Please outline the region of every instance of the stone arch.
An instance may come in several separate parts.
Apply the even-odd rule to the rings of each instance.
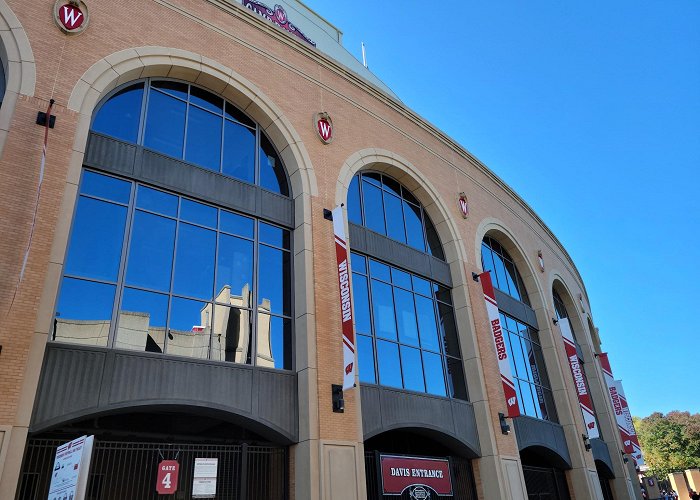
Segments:
[[[31,97],[34,96],[36,81],[36,65],[28,37],[22,25],[5,0],[0,0],[0,60],[6,77],[6,88],[0,111],[0,155],[1,157],[9,130],[17,100],[20,95]]]
[[[300,201],[304,195],[313,196],[318,194],[318,188],[310,158],[299,135],[279,107],[254,84],[233,70],[216,61],[190,51],[156,46],[147,46],[118,51],[96,62],[83,74],[71,92],[67,108],[80,114],[73,150],[79,153],[84,152],[93,111],[100,100],[114,88],[129,81],[147,77],[170,77],[190,82],[219,94],[248,113],[262,128],[280,153],[286,167],[295,201]],[[82,167],[82,156],[72,162],[69,177]],[[296,225],[303,223],[303,213],[301,209],[297,215]]]
[[[549,282],[549,289],[548,306],[555,313],[553,291],[556,291],[564,303],[567,312],[569,316],[569,322],[573,331],[574,337],[580,344],[589,342],[584,342],[588,337],[581,314],[580,307],[578,307],[574,299],[574,295],[570,290],[562,276],[557,271],[550,273]]]
[[[475,260],[477,263],[477,267],[481,268],[481,244],[485,236],[490,236],[497,240],[510,255],[525,285],[529,300],[533,309],[537,310],[544,306],[547,302],[535,270],[530,260],[526,251],[519,242],[514,233],[507,225],[498,219],[490,217],[483,220],[477,228],[475,235]]]
[[[469,260],[453,218],[437,189],[419,169],[406,159],[392,152],[383,149],[368,148],[359,151],[350,156],[341,167],[336,185],[336,193],[335,198],[336,204],[345,203],[347,198],[347,193],[353,177],[361,170],[371,170],[384,173],[392,177],[411,191],[414,196],[419,200],[435,227],[444,250],[447,263],[461,262],[465,263]],[[451,266],[453,283],[464,283],[464,273],[463,266]],[[454,276],[458,270],[461,276]]]
[[[133,80],[149,77],[167,77],[190,82],[217,93],[243,110],[260,125],[278,151],[286,167],[295,208],[294,228],[296,241],[302,242],[302,247],[295,247],[294,266],[297,282],[311,275],[313,267],[310,198],[318,194],[318,187],[310,158],[299,135],[281,109],[254,84],[233,70],[216,61],[186,50],[155,46],[147,46],[123,50],[104,57],[88,68],[75,85],[69,98],[67,108],[78,114],[78,118],[57,230],[54,239],[55,259],[50,265],[49,271],[53,278],[51,288],[46,291],[42,310],[51,311],[58,287],[58,281],[65,257],[71,221],[93,113],[101,99],[118,86]],[[313,297],[313,288],[306,282],[294,288],[306,291],[297,293],[296,319],[304,319],[295,322],[296,370],[304,369],[310,347],[315,344],[315,327]],[[49,311],[41,319],[42,333],[50,333],[51,317]]]

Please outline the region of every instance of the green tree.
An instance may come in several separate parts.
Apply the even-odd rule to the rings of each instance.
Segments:
[[[692,414],[688,412],[672,411],[665,415],[656,412],[644,418],[634,417],[633,419],[645,460],[653,473],[659,477],[665,477],[670,472],[700,467],[700,413]]]

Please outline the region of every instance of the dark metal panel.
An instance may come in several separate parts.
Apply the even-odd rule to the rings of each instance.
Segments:
[[[88,143],[84,160],[85,165],[109,170],[120,174],[133,175],[135,160],[138,147],[100,134],[91,133],[89,137]]]
[[[294,223],[294,208],[293,201],[288,197],[259,188],[258,192],[260,197],[259,210],[259,216],[263,218],[272,220],[288,227],[293,227]]]
[[[72,412],[85,412],[98,408],[99,392],[102,379],[102,372],[106,357],[106,352],[92,349],[74,349],[70,347],[62,349],[52,349],[48,344],[36,398],[42,404],[36,404],[34,410],[33,421],[47,421],[61,414]],[[73,382],[66,383],[67,379]]]
[[[298,411],[297,386],[297,378],[295,373],[266,371],[262,369],[256,369],[253,376],[257,379],[255,385],[258,389],[256,393],[257,401],[257,414],[259,419],[278,428],[283,429],[297,428]]]
[[[364,438],[368,439],[382,432],[402,428],[425,429],[443,434],[456,441],[474,457],[479,456],[480,448],[473,408],[470,402],[455,400],[383,387],[363,384],[361,390]]]
[[[495,297],[498,304],[498,308],[505,313],[526,324],[536,329],[539,329],[535,312],[532,308],[498,289],[494,288]]]
[[[599,438],[590,439],[591,446],[594,459],[603,462],[609,469],[609,474],[612,474],[612,478],[614,478],[614,470],[608,446],[606,442]]]
[[[514,428],[519,449],[520,451],[532,446],[544,448],[553,452],[571,469],[571,461],[570,456],[566,442],[564,431],[561,425],[548,421],[526,416],[521,416],[513,419]]]
[[[30,429],[31,432],[38,432],[63,423],[97,414],[114,412],[138,406],[186,406],[204,410],[215,409],[230,415],[232,421],[242,417],[257,425],[256,432],[271,431],[273,437],[295,443],[298,435],[298,408],[297,377],[295,373],[269,370],[240,365],[158,355],[149,353],[122,351],[50,342],[47,347]]]
[[[361,226],[354,224],[349,224],[350,232],[350,248],[407,270],[419,275],[427,277],[449,287],[452,286],[449,264],[418,250]]]
[[[294,203],[292,199],[263,189],[259,186],[253,185],[144,148],[96,133],[90,133],[84,164],[87,166],[118,174],[126,175],[138,181],[142,181],[189,196],[214,203],[224,207],[248,213],[274,222],[289,228],[294,227]]]

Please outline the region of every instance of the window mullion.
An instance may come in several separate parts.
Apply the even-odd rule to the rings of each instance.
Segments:
[[[254,272],[253,279],[253,290],[249,293],[252,298],[250,308],[251,319],[250,323],[251,331],[249,334],[251,344],[249,348],[251,355],[251,366],[257,366],[257,361],[258,347],[257,343],[258,333],[258,295],[260,267],[259,254],[259,229],[260,221],[256,220],[254,227],[253,265]],[[258,154],[256,150],[256,155]]]
[[[178,195],[178,206],[175,229],[175,235],[173,247],[173,254],[168,295],[168,311],[165,331],[163,352],[165,355],[168,351],[168,348],[171,325],[170,319],[172,314],[173,300],[173,287],[175,270],[177,263],[177,251],[179,235],[182,197]]]
[[[142,102],[141,107],[139,118],[139,128],[137,136],[137,144],[143,145],[144,141],[145,129],[145,125],[147,110],[148,103],[150,95],[150,85],[151,79],[147,78],[144,82],[144,94],[142,98]]]
[[[116,282],[115,293],[112,316],[113,319],[110,326],[110,330],[108,334],[108,347],[113,348],[115,342],[119,320],[119,311],[120,311],[129,252],[131,246],[130,243],[132,233],[136,201],[136,193],[137,187],[136,183],[132,182],[131,187],[130,199],[127,211],[120,263],[119,269]]]

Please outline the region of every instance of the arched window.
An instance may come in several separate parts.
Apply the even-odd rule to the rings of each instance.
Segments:
[[[468,399],[463,371],[456,324],[450,289],[425,275],[383,262],[369,251],[366,256],[353,251],[351,260],[353,275],[353,292],[357,338],[359,374],[361,382],[462,399]],[[433,227],[419,202],[401,185],[386,175],[371,173],[363,173],[355,176],[348,197],[348,209],[350,221],[360,224],[431,255],[444,259],[442,248]]]
[[[349,188],[348,197],[348,214],[349,222],[357,224],[395,240],[408,245],[422,252],[428,253],[444,261],[444,255],[441,244],[434,226],[421,205],[411,192],[387,175],[371,172],[363,172],[354,177]]]
[[[529,301],[523,281],[510,255],[497,240],[488,236],[483,239],[481,257],[484,271],[490,271],[493,284],[497,289],[516,300],[514,301],[498,301],[501,325],[506,334],[510,365],[522,414],[542,419],[556,421],[557,419],[553,397],[546,370],[539,335],[535,325],[527,321],[528,315],[521,312],[524,308],[531,310]]]
[[[216,95],[193,85],[179,81],[146,79],[126,86],[113,93],[100,107],[94,117],[91,130],[162,153],[174,158],[181,159],[206,169],[256,185],[288,197],[289,191],[286,174],[278,154],[265,134],[255,122],[233,105]]]
[[[53,339],[59,341],[241,363],[284,369],[292,369],[291,231],[259,216],[197,200],[196,185],[183,193],[151,185],[140,177],[119,176],[90,168],[83,169],[56,312]],[[255,164],[255,144],[260,144],[261,151],[271,147],[256,124],[221,98],[188,84],[145,80],[117,90],[100,106],[93,121],[93,131],[164,152],[187,162],[171,162],[178,178],[204,167],[233,177]],[[286,174],[275,152],[267,167],[256,169],[251,178],[263,186],[287,193]],[[240,141],[235,148],[228,130],[244,130],[251,142]],[[208,163],[219,157],[218,167]],[[266,175],[273,172],[274,182]],[[176,143],[183,148],[178,154]]]

